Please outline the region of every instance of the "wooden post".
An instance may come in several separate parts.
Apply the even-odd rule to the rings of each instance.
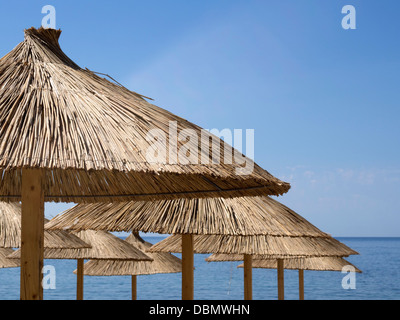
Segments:
[[[284,260],[282,259],[278,259],[277,262],[278,283],[278,300],[284,300]]]
[[[132,300],[137,300],[137,277],[136,275],[132,275]]]
[[[83,300],[83,295],[84,277],[84,259],[78,259],[77,262],[77,300]]]
[[[304,300],[304,270],[302,269],[300,269],[298,270],[299,274],[299,300]]]
[[[252,300],[252,256],[250,255],[245,254],[244,257],[244,300]]]
[[[137,300],[137,277],[136,275],[132,275],[132,282],[131,286],[132,292],[132,300]],[[139,231],[132,231],[132,234],[135,236],[139,236]]]
[[[43,264],[44,230],[44,201],[43,178],[44,173],[39,169],[22,169],[22,177],[21,200],[22,204],[21,211],[21,233],[20,288],[20,300],[43,300],[43,291],[42,282],[43,276],[42,272]]]
[[[193,240],[193,236],[190,234],[182,234],[182,300],[193,300],[194,296],[194,257]]]

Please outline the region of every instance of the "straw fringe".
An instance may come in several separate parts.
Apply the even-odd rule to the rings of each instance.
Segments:
[[[84,274],[91,276],[114,276],[137,275],[146,275],[164,273],[178,273],[182,271],[182,264],[180,259],[173,255],[168,253],[149,253],[145,253],[154,260],[152,261],[127,261],[105,260],[91,260],[84,264]],[[145,241],[137,235],[131,234],[124,240],[144,252],[152,246],[152,244]]]
[[[337,271],[341,272],[343,268],[348,266],[353,267],[355,272],[362,273],[358,268],[346,260],[342,258],[338,257],[314,257],[312,258],[303,258],[283,259],[284,269],[299,270],[329,271]],[[253,268],[277,269],[277,259],[265,259],[263,260],[253,260],[252,265]],[[243,268],[243,264],[239,264],[238,268]]]
[[[18,248],[21,244],[21,205],[17,203],[0,203],[0,247],[5,248]],[[90,246],[81,239],[74,235],[64,230],[45,230],[44,235],[44,248],[86,248]],[[46,218],[44,222],[49,222]]]
[[[91,245],[91,248],[73,249],[54,249],[44,248],[44,259],[104,259],[127,260],[152,261],[152,258],[151,258],[141,251],[123,240],[108,232],[88,230],[75,233],[74,234],[85,242]],[[9,258],[20,258],[20,250],[16,250]]]

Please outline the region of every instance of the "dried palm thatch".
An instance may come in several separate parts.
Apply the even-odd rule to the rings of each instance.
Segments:
[[[216,235],[195,235],[193,241],[194,253],[212,253],[270,256],[276,255],[289,257],[294,256],[310,257],[323,256],[344,256],[353,255],[358,253],[332,237],[303,237],[299,236],[295,237],[285,236],[238,236]],[[149,252],[181,252],[182,248],[181,235],[173,235],[149,248]]]
[[[110,233],[101,231],[86,230],[88,231],[81,231],[76,233],[76,235],[92,246],[89,248],[77,249],[49,249],[45,248],[44,253],[44,258],[51,259],[77,259],[77,300],[83,300],[83,290],[84,260],[87,259],[107,259],[119,260],[152,261],[153,259],[132,245]],[[7,258],[14,259],[19,259],[21,255],[20,250],[17,250]]]
[[[355,272],[361,273],[361,270],[360,270],[352,264],[346,260],[340,257],[313,257],[311,258],[297,258],[283,259],[284,269],[299,270],[329,271],[342,271],[344,267],[349,266],[353,267]],[[277,259],[264,259],[262,260],[253,260],[252,265],[253,268],[277,269]],[[239,264],[238,268],[243,268],[243,264]]]
[[[0,248],[0,268],[8,268],[19,267],[20,265],[19,261],[14,259],[9,259],[6,257],[13,253],[14,250],[10,248]]]
[[[178,273],[182,271],[182,264],[180,259],[173,255],[168,253],[145,253],[154,260],[152,261],[135,261],[101,260],[91,260],[84,264],[84,274],[91,276],[116,276],[139,275],[146,275],[164,273]],[[143,240],[142,238],[135,234],[131,234],[124,240],[126,241],[134,246],[144,252],[152,246],[152,244]]]
[[[244,163],[253,163],[219,138],[210,135],[202,139],[202,128],[148,102],[146,98],[75,64],[62,50],[58,42],[61,30],[31,28],[25,31],[25,39],[0,60],[0,169],[1,173],[0,200],[11,201],[21,200],[21,168],[39,168],[44,170],[45,200],[50,201],[75,202],[122,201],[127,199],[148,200],[168,198],[255,195],[281,195],[289,190],[290,184],[281,181],[255,164],[251,174],[240,174]],[[189,141],[178,139],[175,135],[184,132],[193,133]],[[221,150],[221,161],[214,164],[212,150]],[[160,139],[157,145],[148,134],[156,129]],[[168,138],[168,149],[161,148],[161,134]],[[160,158],[156,151],[166,152],[166,157]],[[224,159],[228,153],[233,161]],[[235,156],[240,157],[241,161],[236,161]],[[186,156],[189,149],[190,157]]]
[[[57,249],[45,248],[44,253],[44,259],[97,259],[130,260],[152,261],[153,259],[135,247],[125,241],[110,233],[101,231],[86,230],[88,231],[72,232],[78,237],[91,246],[90,248],[70,249]],[[9,258],[20,258],[20,250],[16,250]]]
[[[88,204],[79,204],[53,218],[46,226],[50,229],[95,230],[124,231],[139,230],[145,232],[154,232],[164,234],[207,234],[292,236],[330,237],[292,210],[270,197],[239,197],[235,198],[183,199],[170,200],[143,201],[108,204],[104,203]]]
[[[18,203],[8,203],[0,202],[0,248],[18,248],[21,244],[21,205]],[[55,230],[47,231],[44,232],[44,247],[49,248],[87,248],[91,246],[81,239],[74,235],[64,230]],[[45,221],[49,222],[46,218]]]

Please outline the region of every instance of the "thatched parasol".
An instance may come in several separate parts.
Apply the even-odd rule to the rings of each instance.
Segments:
[[[21,245],[21,205],[17,203],[8,203],[0,202],[0,248],[19,248]],[[81,239],[75,235],[63,230],[45,230],[44,235],[44,248],[73,248],[77,249],[90,247],[90,245],[86,243]],[[44,219],[46,223],[49,220]]]
[[[109,260],[151,261],[153,260],[153,258],[144,253],[139,249],[127,242],[108,232],[102,231],[86,230],[88,231],[72,232],[78,237],[82,239],[86,243],[90,244],[90,248],[72,249],[58,249],[44,248],[44,259],[70,259],[77,260],[77,300],[83,300],[83,285],[84,259]],[[17,250],[7,257],[13,259],[19,259],[21,254],[19,249]]]
[[[180,259],[169,253],[145,253],[154,260],[152,261],[132,261],[110,260],[89,260],[84,266],[84,275],[93,276],[132,276],[132,299],[136,301],[137,295],[137,275],[147,275],[165,273],[180,273],[182,270],[182,264]],[[131,234],[124,240],[126,241],[134,246],[144,252],[152,246],[152,244],[143,240],[138,234]]]
[[[62,51],[58,42],[61,30],[31,28],[25,31],[25,39],[0,60],[0,201],[22,201],[21,299],[42,299],[41,270],[43,263],[43,235],[44,201],[77,202],[120,201],[134,199],[149,200],[171,198],[283,194],[289,190],[290,185],[276,178],[255,164],[252,172],[243,172],[243,163],[253,163],[250,159],[243,157],[220,139],[213,136],[207,136],[203,139],[201,128],[185,120],[147,102],[145,97],[78,66]],[[221,160],[214,164],[212,160],[216,155],[209,150],[222,150]],[[189,141],[180,138],[180,132],[191,133]],[[191,158],[179,157],[178,153],[187,155],[189,149]],[[162,143],[163,137],[168,141],[169,149]],[[158,157],[164,153],[166,157]]]
[[[274,269],[281,268],[285,269],[298,270],[299,274],[299,299],[304,301],[304,270],[325,271],[337,271],[342,272],[345,267],[351,267],[354,272],[361,273],[359,269],[346,260],[340,257],[322,257],[302,258],[281,259],[270,259],[254,260],[252,267],[255,268]],[[205,260],[210,261],[228,261],[220,259],[229,259],[230,257],[212,256]],[[283,286],[283,276],[279,280],[282,282],[280,286]],[[283,289],[277,294],[283,296]],[[245,264],[241,264],[237,268],[243,268]],[[237,257],[231,257],[235,259]]]
[[[51,220],[48,225],[50,229],[57,229],[64,228],[77,230],[86,229],[101,229],[113,231],[126,231],[137,230],[149,232],[176,234],[155,245],[152,249],[170,252],[182,252],[183,272],[183,297],[193,298],[193,252],[202,253],[236,253],[245,254],[250,263],[251,255],[256,254],[273,255],[271,254],[313,256],[317,255],[338,256],[344,256],[357,253],[317,228],[295,212],[277,201],[269,197],[239,197],[231,199],[220,198],[206,199],[194,199],[158,200],[151,202],[142,201],[112,204],[80,204],[62,213]],[[246,274],[251,273],[251,268],[246,268]],[[250,285],[251,274],[247,283],[246,287]]]
[[[10,248],[0,248],[0,268],[8,268],[19,267],[20,265],[18,260],[12,259],[8,259],[7,257],[14,252],[14,250]]]
[[[145,97],[97,75],[90,70],[81,68],[65,55],[58,42],[61,30],[31,28],[25,31],[25,40],[0,60],[0,85],[2,92],[0,103],[2,124],[0,134],[0,168],[4,171],[0,191],[0,197],[8,198],[21,198],[21,168],[43,168],[46,200],[66,202],[83,201],[93,202],[114,200],[121,201],[120,197],[150,200],[169,197],[176,198],[190,196],[194,197],[249,194],[283,194],[289,190],[290,184],[281,181],[256,165],[253,171],[246,175],[240,175],[237,170],[244,166],[232,157],[227,162],[223,156],[218,163],[211,162],[213,154],[209,150],[214,147],[233,154],[234,150],[220,139],[209,139],[207,148],[200,148],[201,128],[177,116],[146,101]],[[155,129],[170,136],[169,147],[182,151],[180,147],[190,151],[195,144],[198,152],[196,159],[183,159],[169,149],[165,162],[148,152],[154,149],[154,142],[148,135]],[[177,138],[173,141],[171,122],[175,123],[177,134],[186,129],[196,134],[198,138],[188,142]]]
[[[50,230],[64,229],[77,230],[95,230],[124,231],[139,230],[143,232],[153,232],[163,234],[234,235],[321,236],[325,237],[330,236],[317,228],[298,214],[286,206],[270,197],[238,197],[230,198],[181,199],[148,201],[136,201],[112,203],[79,204],[61,213],[52,219],[46,226]]]

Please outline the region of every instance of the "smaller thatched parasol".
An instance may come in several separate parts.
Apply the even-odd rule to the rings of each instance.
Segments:
[[[360,273],[363,272],[346,260],[340,257],[322,257],[302,258],[298,258],[282,259],[269,259],[255,260],[252,267],[255,268],[276,269],[279,268],[297,270],[299,271],[299,299],[304,301],[304,270],[327,271],[342,271],[346,267],[350,266],[354,272]],[[223,261],[218,259],[222,257],[216,257],[210,256],[206,261]],[[245,264],[242,264],[237,267],[243,268]],[[281,279],[277,279],[283,282],[283,275]]]
[[[153,259],[132,245],[125,241],[108,232],[102,231],[86,230],[88,231],[71,232],[80,238],[86,243],[90,244],[90,248],[72,249],[57,249],[45,248],[44,253],[44,259],[77,259],[77,300],[83,300],[83,265],[85,259],[110,260],[125,260],[148,261],[152,261]],[[9,258],[20,258],[20,250],[16,250]]]
[[[18,203],[10,203],[0,202],[0,248],[19,248],[21,245],[21,205]],[[44,233],[44,247],[57,249],[68,248],[73,248],[77,249],[90,247],[90,245],[86,243],[81,239],[75,235],[63,230],[46,230]],[[44,219],[45,223],[49,220]]]
[[[147,275],[165,273],[180,273],[182,270],[182,263],[179,258],[169,253],[148,253],[147,255],[153,259],[153,261],[138,261],[116,260],[89,260],[84,266],[84,275],[93,276],[132,276],[132,300],[136,300],[137,296],[137,275]],[[137,233],[133,233],[126,238],[125,240],[140,250],[145,251],[149,249],[152,245],[152,244],[143,240]],[[76,273],[77,269],[73,272]]]

